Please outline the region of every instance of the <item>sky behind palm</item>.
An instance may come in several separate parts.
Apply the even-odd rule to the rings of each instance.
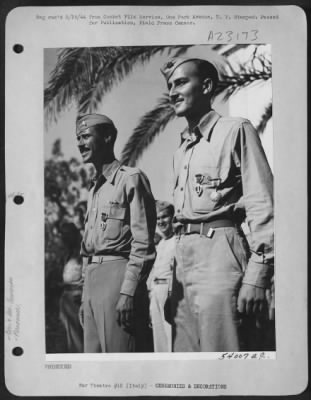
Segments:
[[[154,56],[150,62],[143,65],[136,66],[131,74],[115,87],[103,99],[96,112],[105,114],[113,120],[118,130],[118,136],[115,147],[116,158],[120,157],[122,149],[142,116],[156,105],[157,101],[167,90],[165,81],[160,72],[160,68],[169,56],[165,54]],[[150,180],[155,198],[172,201],[172,157],[180,142],[180,133],[185,127],[185,118],[177,118],[165,128],[144,153],[137,166],[147,173]],[[61,138],[63,152],[66,158],[74,157],[81,160],[75,141],[75,121],[77,113],[74,103],[69,109],[62,113],[57,123],[52,123],[45,131],[45,158],[49,158],[52,146],[56,139]],[[232,101],[224,103],[219,100],[215,101],[214,108],[223,115],[238,115],[255,120],[258,107],[253,102],[257,97],[257,103],[265,101],[264,97],[270,96],[270,91],[264,90],[260,96],[252,96],[252,104],[250,105],[245,94],[233,96]],[[187,55],[206,58],[217,63],[221,60],[221,56],[211,50],[211,46],[196,46],[187,51]],[[55,66],[57,59],[57,49],[45,49],[44,60],[44,86],[48,83],[50,73]],[[271,152],[271,132],[266,151]],[[268,157],[271,165],[272,154]],[[261,88],[255,88],[257,92]]]

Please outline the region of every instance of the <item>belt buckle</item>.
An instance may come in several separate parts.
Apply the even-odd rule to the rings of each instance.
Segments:
[[[189,234],[191,233],[191,223],[189,223],[188,225],[187,223],[186,233]]]
[[[215,229],[211,227],[210,227],[206,235],[210,240],[213,236],[215,232]]]

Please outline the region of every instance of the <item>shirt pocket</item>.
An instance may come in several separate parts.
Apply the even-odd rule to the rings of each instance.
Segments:
[[[218,168],[212,167],[198,167],[192,171],[190,178],[190,186],[191,200],[193,211],[199,213],[204,213],[213,211],[217,207],[217,202],[213,201],[213,194],[221,183],[221,179],[218,172]]]
[[[104,206],[100,209],[99,222],[99,226],[100,236],[102,241],[109,240],[115,240],[119,239],[122,234],[122,230],[124,223],[126,208],[118,204],[111,203],[111,204]]]
[[[191,200],[193,211],[197,213],[205,213],[214,211],[223,205],[223,197],[225,193],[224,184],[228,177],[229,168],[223,168],[207,166],[199,166],[193,170],[190,177],[191,182],[190,183]]]

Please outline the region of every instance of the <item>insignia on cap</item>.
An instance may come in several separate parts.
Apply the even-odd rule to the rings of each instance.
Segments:
[[[84,114],[86,115],[81,115],[77,117],[76,125],[78,133],[79,132],[84,130],[87,128],[98,125],[103,124],[114,126],[113,121],[108,117],[104,115],[100,114]]]
[[[165,63],[161,69],[160,69],[167,81],[173,73],[177,67],[186,62],[192,61],[193,60],[197,60],[197,58],[191,58],[179,57],[175,57]]]
[[[165,68],[172,68],[173,67],[175,63],[172,61],[170,61],[166,63]]]
[[[176,69],[178,67],[182,64],[188,62],[192,61],[199,62],[204,65],[213,80],[213,81],[218,82],[218,73],[216,68],[213,64],[206,60],[194,57],[175,57],[164,63],[163,68],[159,68],[167,81],[168,80]]]

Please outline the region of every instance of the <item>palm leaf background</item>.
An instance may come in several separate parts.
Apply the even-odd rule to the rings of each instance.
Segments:
[[[170,121],[175,118],[174,110],[170,104],[168,95],[164,95],[158,102],[154,109],[144,115],[139,122],[123,149],[121,156],[121,162],[126,165],[133,166],[138,162],[144,151],[154,140],[156,136],[162,132]],[[248,64],[239,64],[234,68],[228,62],[224,66],[218,65],[218,69],[220,74],[220,81],[215,93],[214,97],[222,95],[222,100],[226,101],[234,94],[243,89],[253,84],[258,84],[271,79],[271,62],[261,55],[257,56],[255,52],[253,56]],[[264,111],[256,128],[259,135],[263,132],[269,120],[272,116],[272,103],[270,103]]]
[[[137,162],[142,155],[144,151],[153,141],[158,134],[163,131],[168,123],[175,118],[174,110],[170,103],[168,93],[160,98],[155,108],[143,116],[124,147],[121,156],[121,163],[130,166],[135,166]]]
[[[169,48],[166,46],[139,46],[135,47],[118,47],[96,48],[72,48],[60,50],[57,63],[51,74],[48,86],[44,92],[44,103],[46,120],[48,124],[53,121],[56,122],[61,112],[65,110],[72,102],[78,103],[78,113],[94,112],[105,95],[110,92],[112,88],[123,80],[131,73],[136,65],[146,64],[154,55],[163,53],[165,51],[171,52],[176,51],[178,55],[185,53],[190,46],[173,46]]]
[[[192,45],[187,46],[147,46],[125,47],[87,48],[71,48],[61,50],[58,56],[58,61],[52,73],[47,87],[44,93],[45,116],[47,124],[57,120],[61,113],[69,107],[74,101],[77,105],[79,113],[95,112],[104,96],[133,72],[135,66],[147,63],[157,54],[161,54],[165,51],[174,56],[182,56]],[[239,63],[234,66],[226,59],[239,50],[250,45],[213,45],[213,49],[224,57],[224,63],[217,65],[220,77],[220,82],[214,95],[221,97],[223,101],[227,101],[231,96],[249,86],[261,83],[270,79],[272,75],[271,61],[263,55],[258,53],[256,47],[249,61],[245,64]],[[121,158],[122,163],[134,166],[142,155],[144,151],[154,140],[157,135],[164,130],[166,126],[174,117],[174,112],[171,106],[167,95],[163,95],[152,110],[143,115],[128,140],[122,151]],[[262,133],[272,115],[272,102],[266,106],[258,125],[258,132]]]

